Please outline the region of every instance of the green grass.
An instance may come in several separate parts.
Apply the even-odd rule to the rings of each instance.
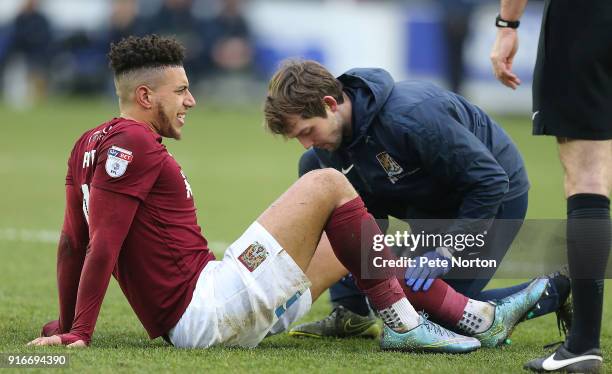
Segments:
[[[57,299],[55,285],[55,245],[49,242],[31,241],[6,234],[8,229],[58,231],[63,217],[63,185],[67,158],[73,142],[83,131],[106,120],[117,112],[111,103],[83,101],[58,101],[26,112],[15,112],[0,106],[2,133],[0,140],[0,180],[2,184],[0,226],[0,353],[66,352],[65,348],[26,348],[24,344],[36,336],[43,323],[57,317]],[[517,372],[524,361],[544,353],[542,345],[559,339],[554,318],[549,316],[519,326],[512,338],[514,344],[500,349],[481,350],[467,356],[422,355],[380,352],[376,342],[356,340],[295,340],[284,335],[270,338],[253,350],[216,348],[205,350],[178,350],[167,346],[160,340],[150,341],[113,280],[99,317],[92,347],[70,352],[72,370],[91,372],[215,371],[316,372],[437,372],[442,373]],[[259,213],[295,180],[297,160],[302,151],[297,142],[285,142],[264,133],[261,126],[262,118],[257,109],[223,110],[203,106],[190,113],[182,142],[167,141],[168,148],[181,164],[190,180],[198,208],[199,221],[208,240],[214,244],[232,242]],[[498,119],[515,139],[525,158],[532,182],[529,218],[563,218],[564,212],[561,172],[553,140],[545,137],[531,137],[528,118]],[[612,328],[607,322],[612,301],[608,292],[602,339],[604,354],[610,352]],[[329,309],[326,296],[315,304],[306,318],[313,321],[327,314]],[[492,282],[496,286],[514,283],[508,280]],[[224,249],[217,244],[214,248],[218,253]]]

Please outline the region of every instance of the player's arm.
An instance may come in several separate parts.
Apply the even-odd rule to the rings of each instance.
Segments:
[[[89,229],[90,241],[83,267],[78,287],[74,320],[71,330],[67,333],[46,338],[39,338],[29,343],[33,345],[46,345],[63,344],[88,345],[91,340],[98,314],[123,242],[128,232],[139,205],[139,200],[135,198],[124,194],[108,191],[95,187],[91,189],[89,204]]]
[[[499,79],[501,83],[515,90],[521,82],[517,75],[512,72],[513,63],[514,57],[518,49],[518,34],[516,28],[508,27],[501,27],[498,23],[496,39],[491,52],[490,57],[495,76]],[[518,21],[522,15],[528,0],[501,0],[499,17],[504,21]]]
[[[82,205],[76,186],[71,185],[66,185],[66,205],[64,219],[57,255],[57,280],[58,288],[60,313],[59,318],[58,333],[62,333],[70,331],[73,322],[80,276],[85,258],[86,251],[88,243],[88,228],[81,209]],[[43,336],[49,336],[50,331],[43,331]]]
[[[69,162],[66,178],[64,219],[58,245],[56,266],[59,303],[59,319],[51,321],[44,325],[41,332],[41,336],[46,337],[68,332],[72,325],[73,320],[79,281],[88,242],[88,229],[82,209],[82,201],[78,188],[74,186],[74,182]],[[74,157],[74,148],[69,159]]]

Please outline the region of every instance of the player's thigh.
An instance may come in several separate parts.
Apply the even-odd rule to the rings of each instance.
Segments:
[[[222,260],[209,262],[200,275],[190,303],[179,322],[169,333],[171,340],[176,347],[199,347],[203,348],[221,344],[231,346],[254,347],[267,335],[269,331],[293,304],[298,303],[298,312],[293,314],[291,321],[307,311],[311,305],[308,289],[311,285],[305,274],[277,241],[256,221],[226,250]],[[303,294],[308,294],[306,299],[302,299]]]
[[[608,196],[612,187],[612,140],[589,140],[567,139],[559,139],[559,156],[565,172],[565,181],[566,197],[579,193],[593,193]]]
[[[306,271],[320,238],[325,225],[334,209],[356,197],[357,194],[348,181],[340,172],[332,169],[322,169],[309,172],[297,181],[267,209],[262,214],[257,220],[280,244],[289,254],[302,270]]]

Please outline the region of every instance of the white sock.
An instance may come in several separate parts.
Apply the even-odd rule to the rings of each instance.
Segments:
[[[467,304],[463,312],[463,316],[457,324],[456,327],[468,335],[472,335],[483,332],[489,329],[493,322],[495,315],[495,305],[488,302],[485,302],[469,299]]]
[[[389,307],[378,311],[379,314],[385,325],[397,332],[404,332],[413,329],[418,325],[419,315],[406,298],[404,297]]]

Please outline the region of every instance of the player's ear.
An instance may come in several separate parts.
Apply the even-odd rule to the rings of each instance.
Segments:
[[[329,107],[332,112],[336,112],[337,110],[338,104],[335,98],[331,96],[324,96],[323,99],[323,103],[328,107]]]
[[[138,105],[139,105],[146,109],[150,109],[153,107],[152,96],[152,90],[148,87],[145,85],[139,85],[135,90],[135,99]]]

